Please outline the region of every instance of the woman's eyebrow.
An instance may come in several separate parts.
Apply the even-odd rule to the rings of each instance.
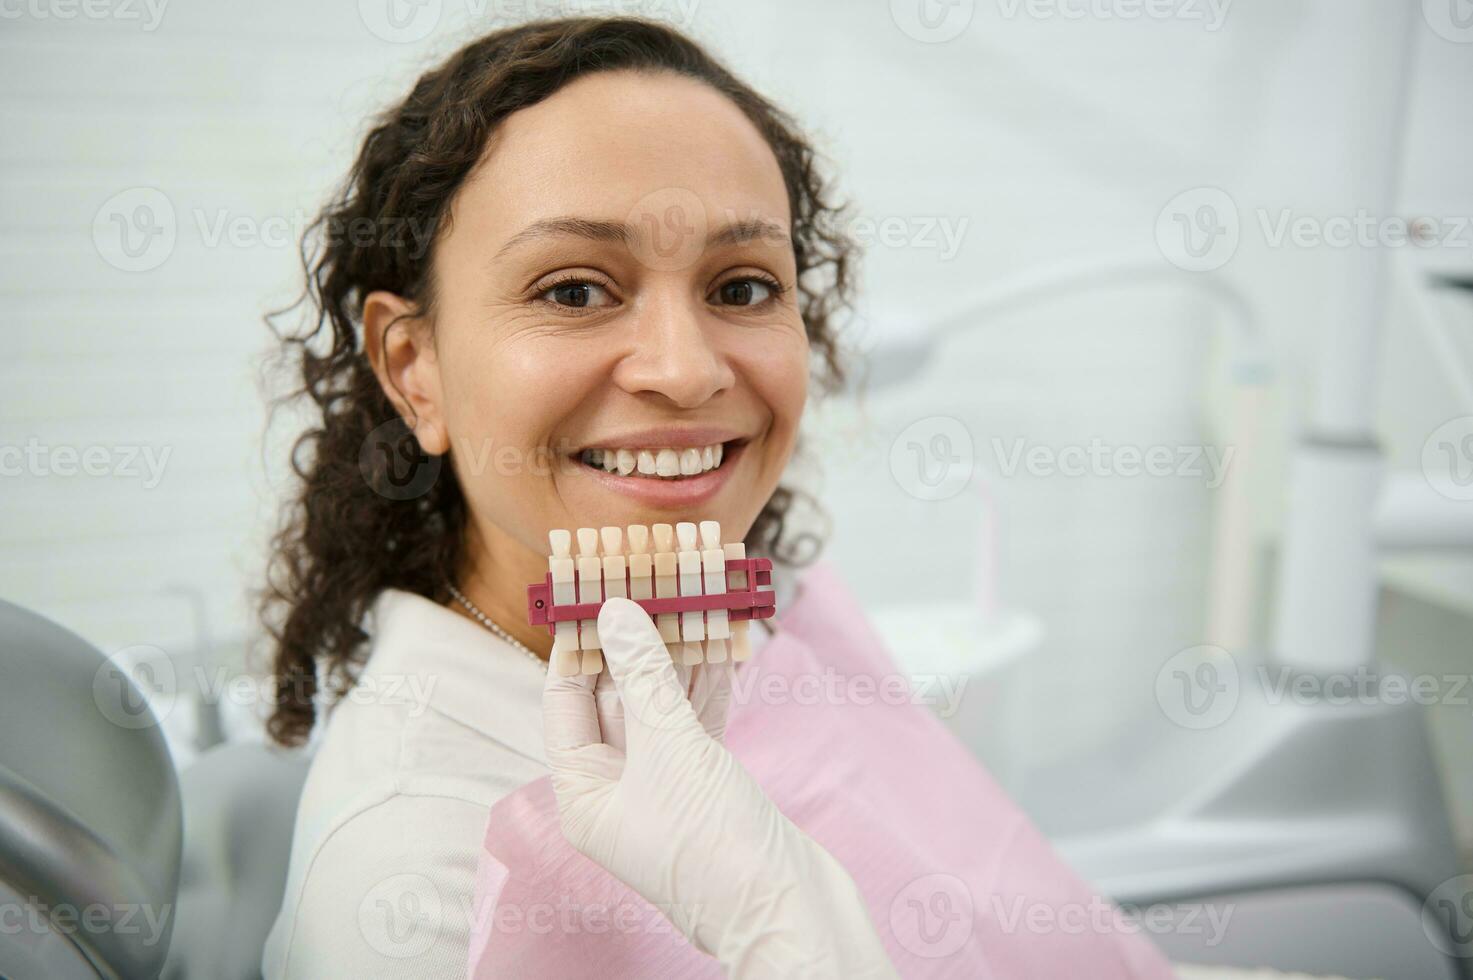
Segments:
[[[731,223],[708,235],[707,240],[708,247],[741,244],[755,239],[767,244],[785,247],[791,243],[787,230],[778,223],[764,219],[755,218]]]
[[[598,241],[630,243],[634,237],[632,229],[621,222],[595,220],[572,217],[558,217],[536,221],[523,229],[506,242],[497,253],[499,257],[524,242],[541,238],[573,236]]]
[[[638,235],[635,229],[621,222],[571,217],[557,217],[537,221],[518,232],[501,247],[497,254],[498,258],[517,246],[529,241],[549,237],[577,237],[595,241],[624,243],[628,247]],[[727,224],[707,235],[707,247],[739,244],[756,239],[765,243],[786,247],[790,242],[788,232],[778,223],[764,219],[753,218]]]

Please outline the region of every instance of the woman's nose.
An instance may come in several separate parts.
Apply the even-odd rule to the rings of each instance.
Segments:
[[[620,388],[633,394],[651,392],[661,395],[680,408],[696,408],[735,383],[735,374],[722,351],[714,345],[702,323],[701,311],[673,303],[646,310],[636,330],[636,345],[615,368],[613,379]]]

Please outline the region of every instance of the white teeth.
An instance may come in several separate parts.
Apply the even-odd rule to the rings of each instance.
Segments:
[[[674,479],[698,475],[721,466],[724,446],[720,443],[701,447],[690,447],[651,449],[626,449],[604,448],[583,450],[580,460],[593,468],[625,476],[637,474],[641,476]]]

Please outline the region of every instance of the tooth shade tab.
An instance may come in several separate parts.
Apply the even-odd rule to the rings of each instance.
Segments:
[[[697,541],[697,526],[690,522],[681,522],[676,524],[675,529],[680,551],[691,551],[696,549]]]
[[[711,521],[702,521],[699,525],[701,548],[707,550],[721,548],[719,522]]]

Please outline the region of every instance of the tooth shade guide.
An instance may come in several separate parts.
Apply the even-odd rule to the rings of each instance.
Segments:
[[[566,530],[553,530],[549,536],[552,554],[549,560],[549,591],[552,602],[556,605],[570,604],[577,601],[575,563],[571,556],[571,534]],[[551,668],[561,676],[570,676],[581,672],[581,659],[578,649],[578,624],[574,620],[555,623],[553,628],[554,644],[550,656]]]
[[[676,573],[676,562],[674,530],[671,524],[653,524],[652,531],[654,546],[654,597],[660,599],[673,598],[679,594]],[[668,646],[680,642],[679,619],[675,613],[655,615],[654,620],[660,635]]]
[[[623,543],[623,529],[619,527],[604,527],[599,531],[604,554],[602,565],[604,592],[605,599],[615,597],[628,597],[627,563]]]
[[[684,596],[696,596],[704,594],[700,553],[697,549],[697,528],[694,523],[684,522],[675,526],[679,550],[677,554],[679,595]],[[684,644],[682,662],[688,665],[700,663],[702,658],[700,643],[705,639],[704,614],[700,612],[680,613],[680,637]]]
[[[701,551],[702,584],[704,594],[709,595],[721,594],[727,592],[725,555],[720,543],[720,524],[711,520],[699,524]],[[727,658],[728,639],[730,635],[729,618],[726,610],[712,609],[705,613],[707,662],[716,663],[724,662]]]
[[[749,631],[749,624],[731,617],[730,630],[730,643],[731,657],[734,662],[742,662],[748,660],[751,655]],[[737,592],[744,591],[750,587],[748,575],[745,571],[727,571],[727,587],[729,591]],[[744,542],[734,542],[723,545],[724,556],[728,563],[745,560],[746,555]]]
[[[635,600],[648,599],[654,596],[653,557],[649,552],[650,542],[649,527],[642,525],[632,525],[627,528],[628,550],[629,597]]]
[[[603,564],[598,555],[599,535],[597,530],[592,528],[580,528],[577,532],[579,555],[577,562],[578,584],[577,592],[579,604],[601,603],[603,599]],[[601,644],[598,637],[596,618],[588,618],[579,621],[579,648],[582,652],[581,663],[581,674],[595,674],[602,670]]]
[[[681,527],[679,537],[672,525],[632,525],[621,535],[618,528],[580,529],[578,558],[570,557],[568,532],[553,532],[549,538],[552,549],[547,579],[528,587],[528,622],[547,627],[554,637],[554,664],[560,671],[596,673],[602,669],[602,653],[587,641],[597,642],[596,629],[586,636],[578,626],[594,622],[604,598],[619,595],[621,588],[652,615],[676,663],[737,661],[749,658],[748,630],[750,620],[770,618],[775,610],[771,586],[771,561],[747,558],[741,541],[708,548],[719,541],[719,524],[703,521],[701,526]],[[681,553],[693,552],[698,560],[681,568]],[[573,627],[571,666],[568,661],[568,628]],[[686,639],[683,629],[687,626],[702,639]]]

